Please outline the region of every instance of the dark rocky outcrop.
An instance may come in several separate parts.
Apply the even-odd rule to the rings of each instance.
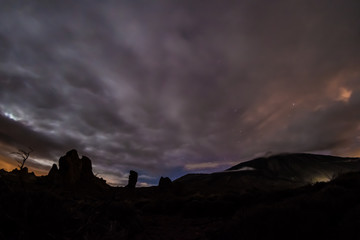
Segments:
[[[159,181],[158,187],[163,188],[168,188],[172,183],[171,179],[168,177],[161,177]]]
[[[56,164],[53,164],[52,167],[49,172],[47,176],[48,181],[52,184],[55,185],[60,185],[61,181],[59,170]]]
[[[59,169],[55,163],[49,172],[48,176],[47,176],[50,182],[57,185],[59,184],[65,187],[75,187],[80,186],[84,190],[89,189],[104,188],[108,187],[105,180],[98,178],[93,174],[92,169],[92,163],[90,159],[86,156],[82,156],[82,158],[79,158],[77,151],[73,149],[67,153],[59,159]]]
[[[129,180],[128,181],[128,185],[125,187],[132,189],[134,189],[136,185],[138,177],[138,173],[132,170],[130,170]]]
[[[16,168],[11,171],[12,173],[19,174],[24,174],[22,175],[26,174],[30,173],[29,172],[27,167],[23,167],[25,168],[19,169]]]
[[[78,183],[79,181],[83,182],[86,181],[91,181],[94,176],[92,172],[92,169],[91,160],[85,156],[80,159],[76,150],[72,150],[68,152],[67,153],[67,154],[59,159],[59,172],[65,184],[72,185]]]
[[[59,172],[59,170],[56,164],[53,164],[51,169],[50,170],[48,174],[48,176],[52,178],[58,176]]]
[[[84,156],[83,156],[81,160],[82,161],[82,165],[81,176],[82,177],[86,179],[88,178],[92,178],[94,176],[92,170],[92,165],[91,161],[88,157]]]

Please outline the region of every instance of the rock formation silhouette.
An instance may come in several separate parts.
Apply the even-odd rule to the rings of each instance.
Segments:
[[[48,180],[53,184],[55,185],[59,185],[61,180],[60,177],[59,169],[58,168],[56,164],[53,164],[52,167],[49,172],[47,176]]]
[[[171,179],[168,177],[161,177],[159,181],[158,187],[163,188],[168,188],[172,183]]]
[[[84,188],[91,188],[95,186],[102,187],[108,187],[105,180],[98,178],[93,174],[92,169],[92,163],[90,159],[86,156],[82,156],[82,158],[79,158],[77,151],[74,149],[67,152],[65,156],[60,157],[59,162],[59,169],[56,164],[53,165],[47,176],[50,182],[54,184],[59,184],[68,187],[81,186]]]
[[[136,185],[138,177],[138,173],[132,170],[130,170],[129,180],[128,181],[128,185],[125,187],[132,189],[134,189]]]
[[[59,172],[58,168],[56,164],[53,164],[51,169],[50,170],[48,174],[49,177],[54,177],[58,175],[59,173]]]
[[[79,182],[80,181],[87,181],[91,180],[94,176],[92,172],[91,160],[85,156],[80,159],[76,150],[70,150],[72,151],[67,152],[65,156],[62,156],[59,160],[59,172],[61,176],[64,183],[65,184],[69,185],[73,185]]]

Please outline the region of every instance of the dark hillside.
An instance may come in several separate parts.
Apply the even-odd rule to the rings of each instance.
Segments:
[[[205,239],[213,240],[240,239],[250,240],[261,239],[306,239],[310,237],[317,239],[359,239],[360,235],[358,229],[360,222],[360,172],[349,172],[338,176],[326,183],[304,184],[271,174],[264,174],[264,169],[283,169],[268,166],[300,166],[310,162],[307,155],[295,155],[301,157],[288,159],[283,157],[270,158],[270,163],[266,165],[262,159],[238,165],[238,169],[244,166],[253,168],[263,166],[262,171],[256,170],[237,171],[233,170],[210,174],[193,174],[185,176],[160,187],[136,188],[107,186],[104,180],[98,179],[91,173],[91,159],[81,160],[73,150],[60,159],[67,162],[65,169],[63,163],[57,171],[52,168],[50,176],[39,177],[24,171],[0,172],[0,239],[78,239],[82,240],[97,239]],[[319,163],[314,164],[302,171],[329,164],[338,164],[342,166],[356,163],[356,159],[318,156]],[[295,159],[301,163],[294,163]],[[70,175],[73,182],[68,179]]]

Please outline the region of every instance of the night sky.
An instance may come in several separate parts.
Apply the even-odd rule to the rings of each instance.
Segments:
[[[308,152],[347,156],[360,156],[360,1],[336,0],[228,1],[31,1],[0,0],[0,168],[13,169],[17,163],[9,153],[18,148],[34,148],[27,166],[38,174],[45,174],[60,157],[73,148],[92,159],[94,172],[114,185],[126,185],[129,169],[139,172],[139,187],[157,183],[160,176],[169,176],[172,180],[187,173],[220,171],[238,163],[255,157],[285,152]]]

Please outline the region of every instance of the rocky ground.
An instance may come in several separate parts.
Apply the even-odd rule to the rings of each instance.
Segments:
[[[145,188],[110,187],[102,180],[90,174],[92,163],[79,164],[75,168],[71,161],[83,162],[73,151],[64,156],[59,168],[47,176],[38,177],[25,171],[6,172],[0,169],[0,239],[148,239],[284,239],[360,239],[358,228],[360,221],[360,172],[355,172],[342,175],[327,183],[319,183],[312,185],[262,189],[251,185],[252,178],[247,178],[247,185],[235,187],[204,186],[203,188],[179,181],[171,182],[164,180],[161,186]]]

